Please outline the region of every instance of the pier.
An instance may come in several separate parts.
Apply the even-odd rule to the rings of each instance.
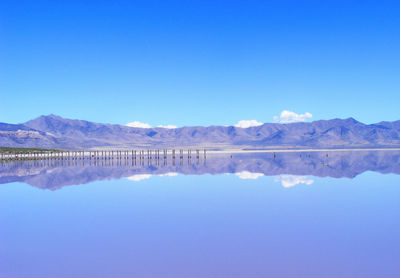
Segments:
[[[148,163],[152,161],[158,162],[162,160],[166,161],[170,159],[174,165],[176,159],[183,160],[185,156],[184,154],[187,153],[187,160],[192,160],[192,151],[196,152],[196,161],[200,160],[200,149],[194,149],[196,150],[189,149],[185,150],[181,149],[178,150],[174,149],[136,149],[128,150],[91,150],[47,151],[37,152],[15,153],[12,154],[8,153],[0,153],[0,162],[12,161],[41,160],[76,161],[80,160],[93,161],[112,161],[131,160],[135,162],[138,161],[142,162],[146,159]],[[204,155],[203,158],[205,161],[207,152],[206,149],[202,150]],[[177,154],[179,151],[179,157]]]

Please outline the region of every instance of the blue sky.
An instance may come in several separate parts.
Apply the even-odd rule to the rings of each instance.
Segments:
[[[15,1],[2,0],[0,4],[0,122],[20,123],[41,115],[53,113],[64,117],[119,124],[138,121],[153,125],[228,125],[243,120],[271,121],[284,110],[313,114],[310,120],[353,117],[366,123],[400,119],[400,1],[185,1]]]

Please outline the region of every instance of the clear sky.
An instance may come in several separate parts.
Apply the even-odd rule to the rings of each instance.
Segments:
[[[1,0],[0,5],[0,122],[19,123],[41,115],[53,113],[64,117],[119,124],[135,121],[156,125],[230,125],[242,120],[270,121],[283,110],[313,114],[312,120],[353,117],[366,123],[400,119],[400,1],[233,1],[193,1],[117,1],[29,1]]]

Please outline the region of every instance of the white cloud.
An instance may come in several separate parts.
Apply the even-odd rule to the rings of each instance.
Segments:
[[[294,186],[298,184],[304,184],[309,185],[313,184],[314,180],[310,179],[305,176],[285,175],[280,175],[282,176],[275,177],[274,181],[277,182],[281,182],[282,186],[286,188],[289,188]]]
[[[128,180],[137,182],[140,181],[147,179],[148,179],[154,175],[150,174],[136,174],[126,178],[128,179]],[[157,176],[164,177],[173,177],[178,176],[178,173],[176,172],[168,172],[164,174],[160,174]]]
[[[133,181],[139,181],[143,180],[148,179],[153,175],[150,174],[138,174],[128,177],[127,178],[128,180]]]
[[[134,122],[127,123],[126,126],[138,128],[152,128],[152,126],[146,123],[144,123],[137,121],[132,121]],[[157,128],[161,128],[172,129],[178,128],[177,126],[173,125],[158,125]]]
[[[263,125],[263,123],[261,122],[256,121],[258,120],[242,120],[240,121],[234,125],[236,127],[245,128],[257,126]]]
[[[174,129],[179,128],[177,126],[173,125],[164,125],[166,126],[162,125],[156,126],[159,128]]]
[[[281,112],[280,116],[273,116],[274,122],[283,123],[303,122],[308,120],[306,119],[308,119],[312,118],[312,114],[308,112],[307,112],[303,114],[298,114],[294,112],[286,110],[285,110]]]
[[[127,123],[126,126],[138,128],[151,128],[151,126],[149,124],[140,122],[138,121],[132,121],[134,122]]]
[[[178,173],[176,172],[168,172],[164,174],[160,174],[159,176],[161,177],[165,176],[170,177],[178,176]]]
[[[254,173],[247,171],[243,171],[241,172],[235,173],[235,175],[241,179],[256,179],[262,176],[264,176],[264,174],[262,173]]]

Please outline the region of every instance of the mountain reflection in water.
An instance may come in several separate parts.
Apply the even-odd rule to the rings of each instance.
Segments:
[[[0,167],[0,183],[23,182],[38,188],[56,190],[68,185],[76,185],[89,183],[94,181],[127,178],[133,181],[138,181],[149,178],[153,175],[168,176],[184,175],[223,174],[229,173],[237,175],[240,179],[255,179],[261,176],[276,176],[275,181],[280,182],[285,187],[290,187],[299,183],[308,185],[312,184],[313,180],[304,176],[343,178],[353,178],[366,171],[372,171],[382,173],[400,174],[400,151],[347,151],[345,152],[305,152],[279,153],[275,155],[271,153],[214,154],[208,155],[207,159],[173,159],[169,155],[166,160],[162,158],[156,159],[131,160],[133,158],[108,160],[49,160],[1,162]]]

